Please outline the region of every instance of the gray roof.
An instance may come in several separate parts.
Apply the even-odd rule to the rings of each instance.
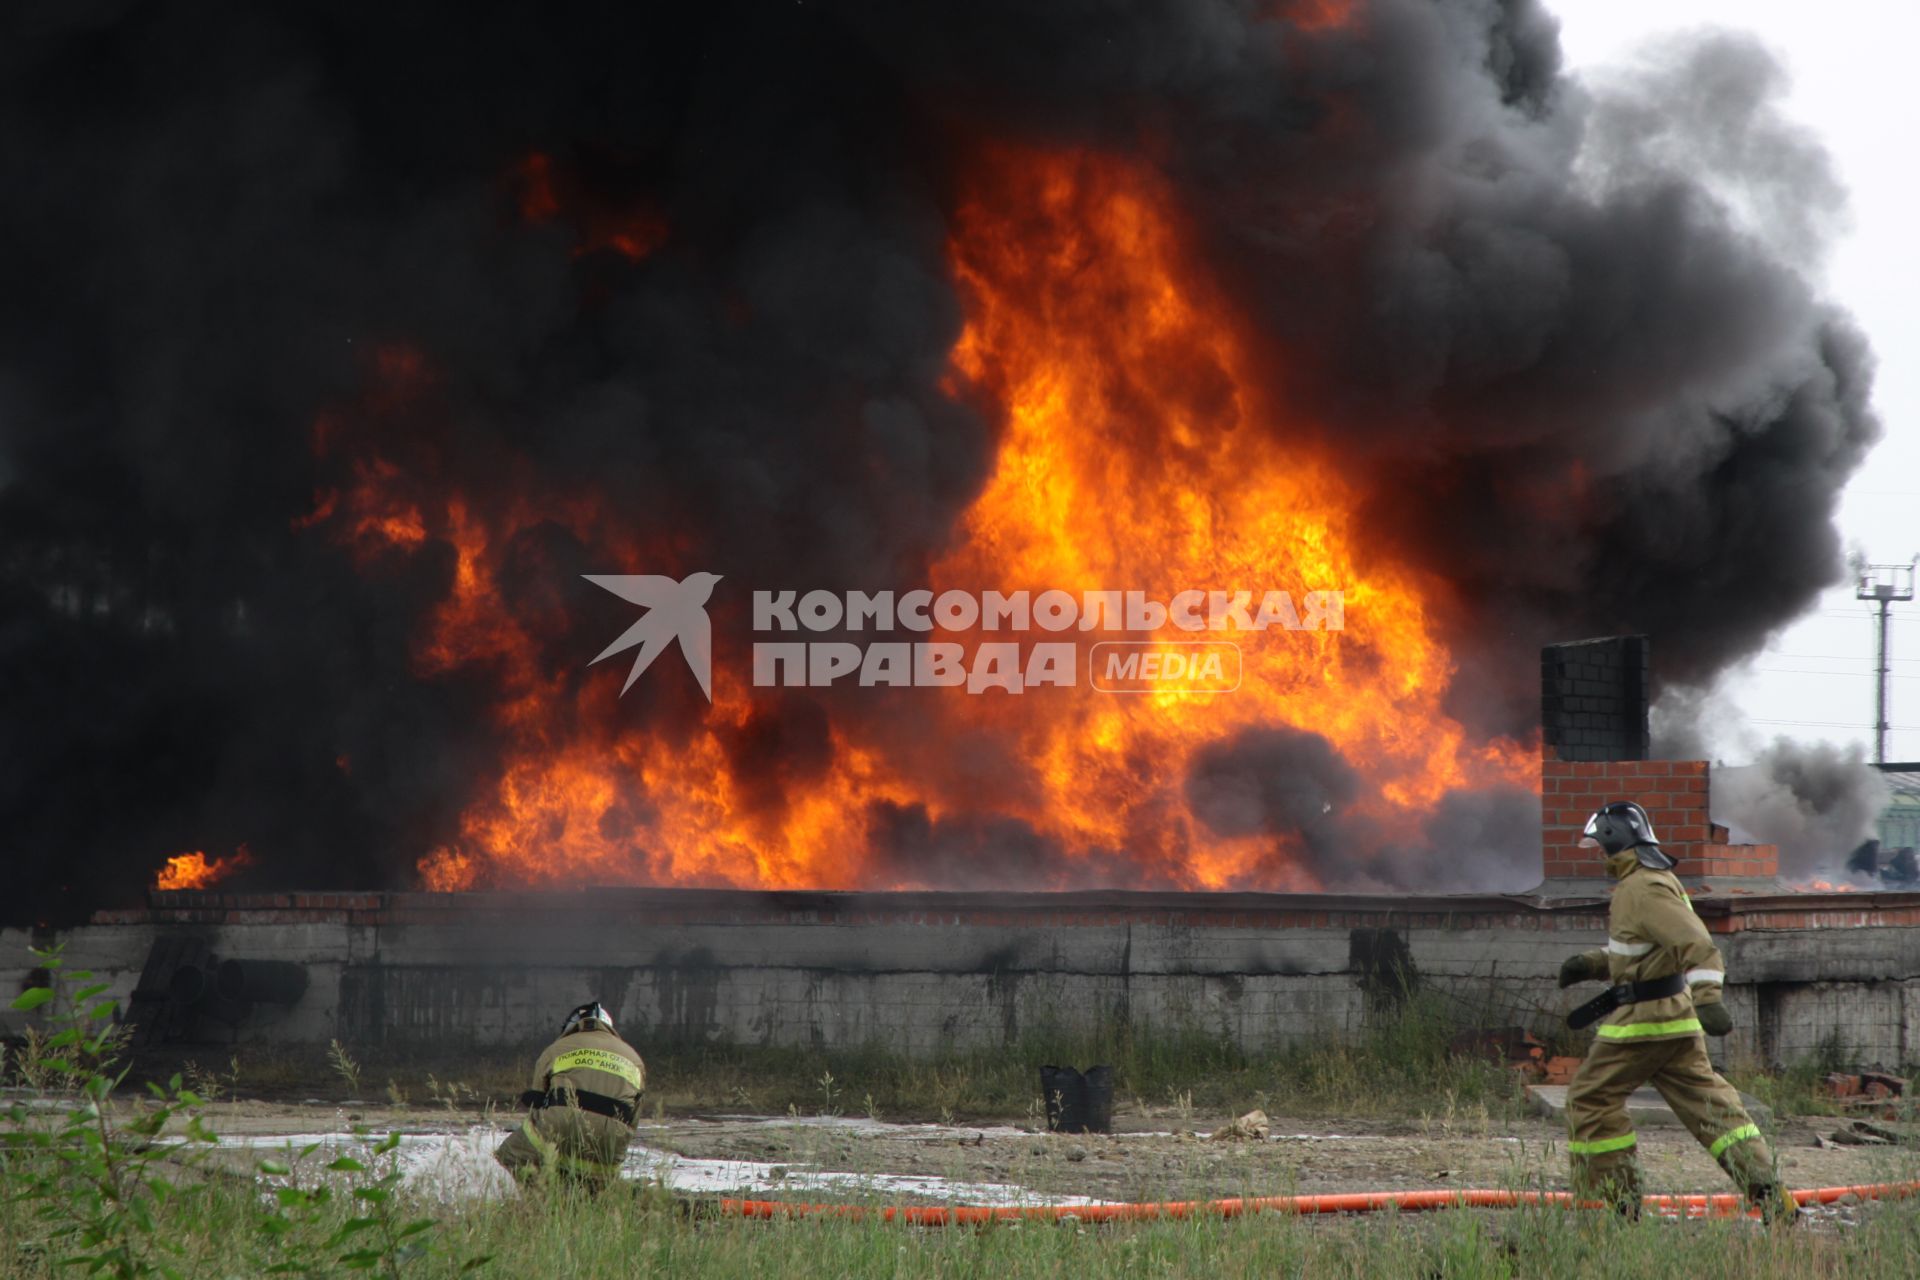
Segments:
[[[1910,804],[1920,804],[1920,762],[1885,763],[1872,766],[1881,771],[1891,789],[1894,804],[1904,807]]]

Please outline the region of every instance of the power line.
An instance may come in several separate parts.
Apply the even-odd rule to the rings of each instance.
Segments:
[[[1872,674],[1856,671],[1837,671],[1816,669],[1757,666],[1753,670],[1766,673],[1829,676],[1858,680],[1864,675]],[[1898,673],[1889,673],[1889,679],[1920,679],[1920,674]]]
[[[1749,717],[1749,722],[1755,724],[1856,729],[1862,728],[1857,722],[1810,721],[1782,719],[1756,718]],[[1906,732],[1920,730],[1920,726],[1890,725],[1889,729],[1893,731]]]

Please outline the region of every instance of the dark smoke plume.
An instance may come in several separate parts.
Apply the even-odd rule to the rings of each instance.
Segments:
[[[423,675],[410,655],[431,610],[456,588],[457,556],[436,530],[414,555],[357,558],[300,522],[350,476],[350,452],[315,449],[322,414],[352,416],[418,478],[460,490],[482,515],[590,486],[612,495],[667,568],[722,572],[732,586],[914,582],[988,472],[995,425],[940,389],[962,314],[944,245],[970,153],[1001,141],[1123,150],[1160,170],[1314,432],[1365,491],[1370,554],[1426,568],[1460,670],[1451,708],[1476,732],[1525,730],[1536,715],[1531,656],[1541,642],[1604,632],[1647,632],[1668,678],[1697,682],[1756,647],[1841,569],[1831,521],[1838,489],[1874,438],[1868,352],[1852,325],[1813,298],[1802,269],[1833,205],[1818,152],[1776,123],[1777,69],[1740,40],[1705,40],[1669,71],[1591,91],[1561,74],[1554,23],[1530,0],[1359,2],[1344,28],[1290,22],[1288,2],[946,0],[427,9],[356,3],[253,5],[88,0],[0,9],[0,754],[0,830],[11,868],[8,918],[55,919],[137,892],[165,852],[252,847],[260,881],[321,887],[402,885],[494,762],[485,671]],[[579,629],[618,617],[577,574],[614,568],[558,523],[515,536],[509,590],[551,679],[580,679]],[[786,707],[729,749],[769,763],[768,803],[805,780],[826,743],[811,709]],[[986,808],[959,826],[892,814],[889,857],[1018,842]],[[1292,799],[1231,770],[1196,781],[1216,818],[1292,814]],[[698,696],[660,684],[635,694],[639,732],[684,733]],[[1461,798],[1442,807],[1434,831],[1482,834],[1501,803]],[[620,251],[613,221],[637,209],[668,232],[644,253]],[[405,394],[382,382],[382,358],[403,347],[424,365]],[[543,214],[531,156],[550,164],[560,214]]]
[[[1886,778],[1866,761],[1860,747],[1777,739],[1749,766],[1715,768],[1712,781],[1714,818],[1731,828],[1734,839],[1778,844],[1783,875],[1843,878],[1842,866],[1859,844],[1875,834],[1876,821],[1892,797]]]
[[[1529,791],[1500,787],[1446,795],[1413,839],[1396,838],[1353,809],[1361,788],[1360,776],[1321,735],[1284,728],[1245,732],[1201,749],[1185,783],[1193,815],[1219,835],[1236,837],[1260,833],[1276,836],[1287,860],[1303,863],[1326,886],[1358,891],[1385,889],[1519,891],[1536,886],[1541,878],[1538,799]]]

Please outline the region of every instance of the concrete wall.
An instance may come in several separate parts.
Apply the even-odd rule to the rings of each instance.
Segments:
[[[293,1008],[258,1007],[236,1030],[201,1021],[208,1039],[426,1047],[522,1044],[548,1034],[561,1014],[587,997],[604,1000],[634,1039],[790,1045],[880,1045],[915,1054],[1003,1045],[1016,1038],[1116,1027],[1221,1035],[1251,1050],[1363,1029],[1402,949],[1422,984],[1453,1001],[1463,1025],[1525,1025],[1546,1032],[1592,989],[1560,993],[1552,979],[1567,953],[1605,944],[1602,905],[1495,898],[1401,900],[1230,895],[787,895],[630,891],[610,896],[358,895],[330,906],[205,903],[218,895],[155,895],[196,902],[103,919],[62,935],[68,966],[95,969],[126,1004],[152,941],[165,930],[197,933],[222,958],[294,960],[308,967],[310,988]],[[1751,902],[1700,903],[1728,958],[1736,1033],[1718,1050],[1736,1059],[1797,1060],[1836,1038],[1849,1060],[1892,1064],[1920,1059],[1920,897],[1847,895],[1847,911],[1831,919],[1797,898],[1764,911]],[[0,983],[17,990],[33,962],[21,931],[0,931]]]

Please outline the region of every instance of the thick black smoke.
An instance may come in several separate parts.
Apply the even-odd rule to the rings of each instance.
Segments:
[[[1778,844],[1783,874],[1843,879],[1846,860],[1864,840],[1874,837],[1877,820],[1892,796],[1886,777],[1866,761],[1860,748],[1777,739],[1750,765],[1715,769],[1713,776],[1713,817],[1731,827],[1733,839]]]
[[[1778,197],[1820,159],[1771,116],[1772,66],[1738,41],[1705,42],[1678,71],[1591,92],[1560,75],[1553,23],[1529,0],[1360,2],[1345,29],[1297,31],[1284,4],[1013,0],[410,8],[332,0],[326,4],[27,3],[0,10],[0,660],[0,834],[15,874],[5,915],[47,919],[136,889],[166,851],[251,845],[278,883],[375,886],[403,882],[417,853],[442,839],[493,759],[484,669],[427,677],[409,654],[457,569],[442,529],[418,553],[359,564],[323,529],[301,526],[319,491],[347,480],[351,452],[315,453],[317,415],[354,416],[411,475],[498,514],[525,496],[598,487],[676,567],[725,573],[729,587],[913,583],[987,473],[995,423],[940,389],[962,308],[943,248],[970,154],[993,141],[1118,149],[1163,172],[1315,433],[1368,495],[1369,554],[1428,567],[1461,670],[1453,709],[1480,730],[1525,727],[1534,715],[1530,652],[1543,641],[1620,629],[1651,634],[1666,675],[1693,680],[1750,651],[1840,569],[1830,520],[1836,491],[1874,436],[1864,343],[1812,297],[1794,256],[1819,235],[1820,212]],[[510,549],[515,598],[553,676],[578,678],[581,631],[619,615],[575,574],[619,569],[557,523],[524,532]],[[574,208],[652,210],[671,234],[639,262],[595,244],[577,215],[528,220],[518,182],[533,154],[547,155]],[[826,748],[811,711],[795,703],[729,748],[752,760],[791,740],[796,786]],[[431,376],[418,413],[366,410],[392,347],[418,352]],[[901,811],[887,848],[965,850],[993,821],[936,829]],[[699,704],[655,683],[642,727],[672,734]],[[1786,209],[1792,235],[1750,232]]]
[[[1360,776],[1322,735],[1289,728],[1249,730],[1209,745],[1198,752],[1185,784],[1192,815],[1216,835],[1231,837],[1265,834],[1275,837],[1275,860],[1304,864],[1325,886],[1353,890],[1392,889],[1518,891],[1537,886],[1540,877],[1539,802],[1530,791],[1504,787],[1447,794],[1411,838],[1387,831],[1354,807],[1364,788]]]

